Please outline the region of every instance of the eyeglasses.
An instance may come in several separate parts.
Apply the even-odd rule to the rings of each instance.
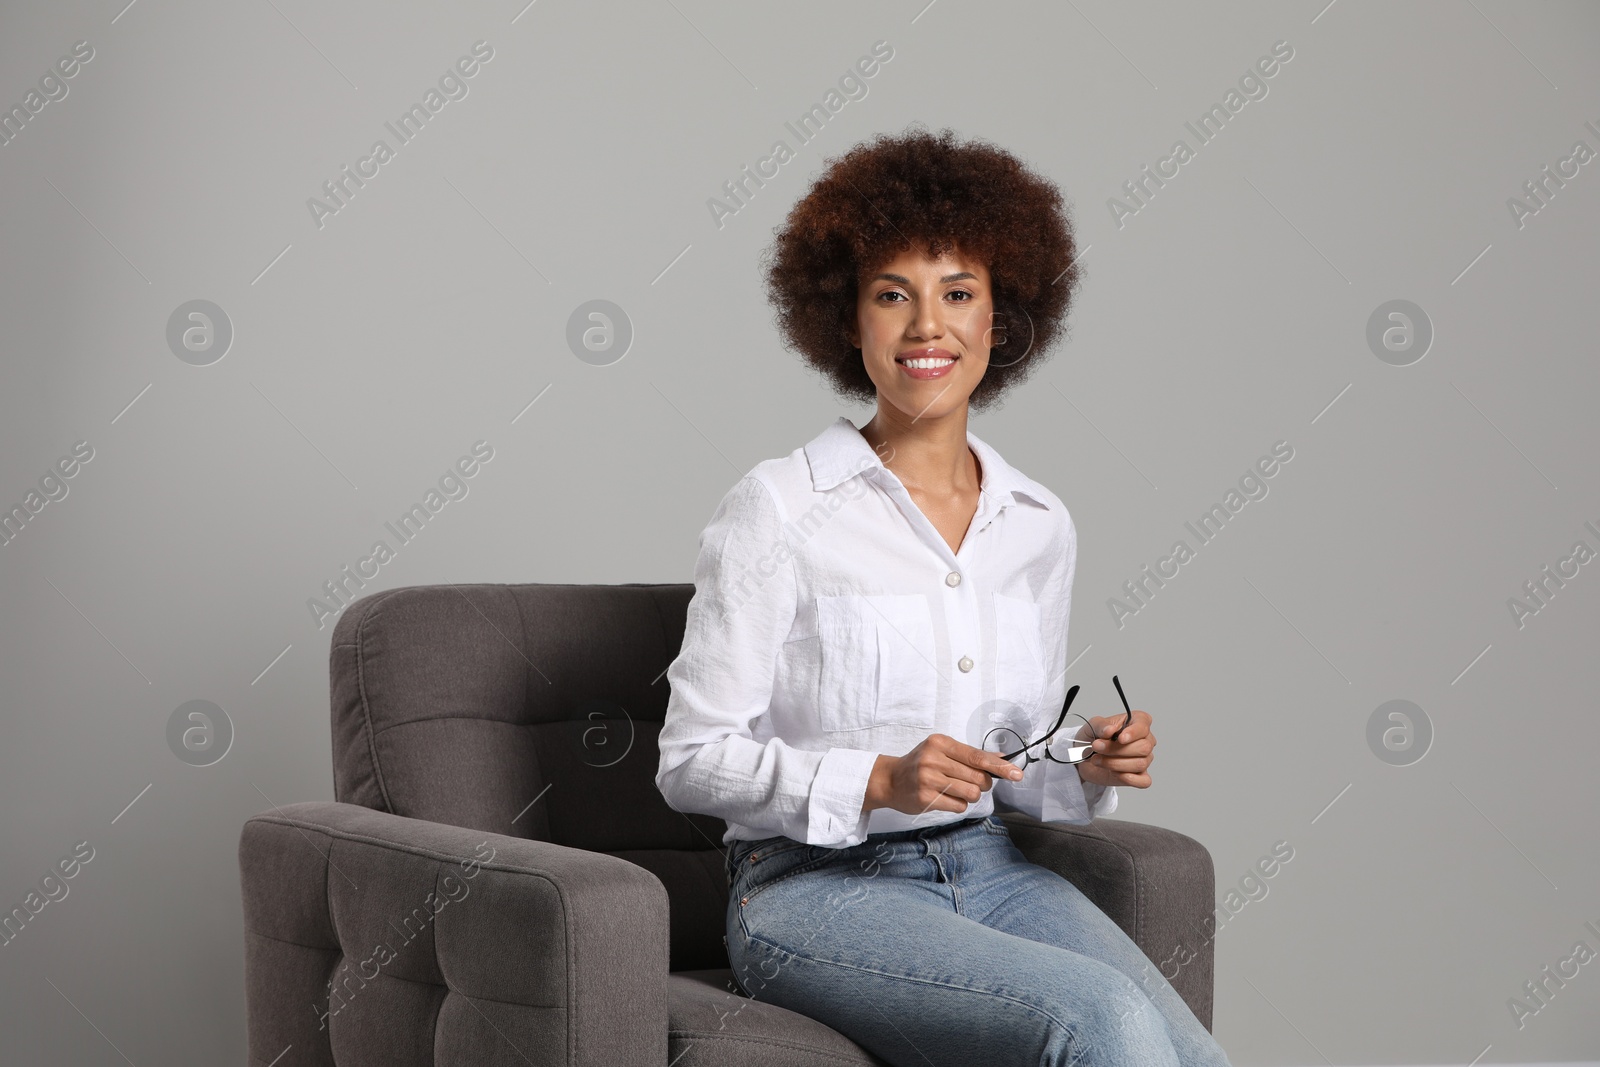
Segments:
[[[1021,766],[1024,770],[1031,763],[1047,760],[1070,765],[1084,762],[1094,755],[1093,743],[1095,734],[1087,719],[1069,710],[1081,687],[1075,684],[1068,690],[1062,710],[1055,722],[1043,736],[1010,753],[998,753],[1008,762],[1019,756],[1026,757]],[[1050,743],[1069,717],[1076,719],[1083,725],[1075,733],[1068,747],[1066,759],[1055,757],[1050,750]],[[1114,737],[1130,724],[1132,712],[1118,677],[1114,675],[1112,680],[1126,712],[1123,722],[1107,736]],[[996,734],[1009,733],[1020,741],[1022,736],[1010,727],[1002,725],[991,729],[985,736],[982,748],[989,750],[989,740]],[[1043,756],[1032,755],[1030,750],[1044,745]]]

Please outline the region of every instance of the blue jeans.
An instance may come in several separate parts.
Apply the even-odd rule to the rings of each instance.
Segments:
[[[1229,1067],[1223,1051],[1140,948],[1069,880],[1027,860],[997,815],[936,826],[871,835],[859,845],[839,849],[807,845],[783,836],[731,842],[725,859],[731,886],[726,922],[729,956],[736,980],[753,999],[782,1006],[823,1022],[895,1067],[995,1065]]]

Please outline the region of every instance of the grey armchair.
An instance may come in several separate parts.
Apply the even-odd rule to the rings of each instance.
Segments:
[[[680,648],[692,584],[554,585],[411,586],[353,602],[336,623],[330,654],[335,801],[272,808],[245,823],[239,849],[245,925],[249,1059],[253,1067],[493,1065],[835,1067],[882,1062],[819,1021],[743,996],[732,982],[722,933],[727,896],[719,819],[673,811],[655,788],[656,742],[668,698],[665,670]],[[1010,812],[1003,816],[1027,857],[1070,878],[1136,940],[1209,1029],[1211,1023],[1213,871],[1210,853],[1189,837],[1156,827],[1104,818],[1087,827],[1044,823]]]

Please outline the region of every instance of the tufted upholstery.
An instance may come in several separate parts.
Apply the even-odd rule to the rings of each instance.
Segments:
[[[352,805],[310,803],[286,806],[248,821],[240,844],[247,944],[246,978],[251,1064],[301,1065],[582,1064],[666,1062],[665,987],[667,902],[658,881],[626,861],[536,842],[401,818]],[[630,1005],[629,1016],[658,1023],[654,1032],[631,1028],[616,1009],[618,1002]]]
[[[255,1067],[538,1064],[600,1065],[870,1065],[879,1062],[827,1026],[733,990],[723,937],[727,890],[719,819],[671,810],[653,785],[668,690],[664,674],[681,643],[692,584],[450,585],[394,589],[356,600],[336,622],[330,656],[335,803],[294,803],[251,818],[240,837],[250,1061]],[[1108,819],[1086,829],[1048,825],[1009,813],[1014,838],[1030,857],[1075,880],[1158,962],[1186,940],[1196,955],[1171,981],[1210,1025],[1211,943],[1190,934],[1213,911],[1210,854],[1183,835]]]
[[[663,881],[673,899],[672,970],[728,966],[722,939],[726,889],[721,850],[723,820],[671,810],[653,783],[668,694],[664,673],[681,644],[692,585],[468,585],[402,588],[365,598],[348,608],[335,627],[331,656],[336,799],[412,818],[609,853],[643,866]]]

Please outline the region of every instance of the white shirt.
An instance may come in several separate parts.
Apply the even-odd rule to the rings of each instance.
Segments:
[[[870,833],[930,826],[1014,809],[1044,821],[1084,822],[1116,810],[1116,789],[1081,782],[1075,766],[1043,760],[1029,764],[1020,783],[1000,778],[963,812],[931,810],[915,816],[885,807],[862,813],[867,782],[878,754],[900,756],[937,731],[978,747],[1013,752],[1053,725],[1065,699],[1068,621],[1076,558],[1075,526],[1058,496],[1020,473],[969,431],[967,439],[981,466],[980,504],[955,553],[849,419],[841,417],[801,449],[757,465],[727,492],[702,534],[681,652],[667,670],[670,689],[655,783],[673,809],[719,816],[728,824],[724,842],[781,835],[809,844],[839,848],[859,844]]]

